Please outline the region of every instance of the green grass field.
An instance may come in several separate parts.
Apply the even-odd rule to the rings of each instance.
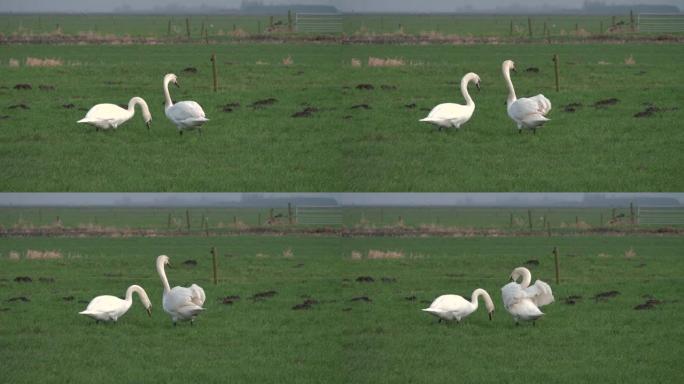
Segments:
[[[5,75],[0,82],[0,160],[4,166],[1,191],[431,191],[680,191],[684,186],[679,174],[681,133],[677,122],[682,119],[682,88],[677,63],[684,57],[679,45],[641,44],[613,45],[376,45],[260,44],[247,43],[223,45],[93,46],[8,45],[0,53]],[[552,121],[536,135],[518,135],[503,106],[506,94],[500,71],[501,60],[513,58],[521,71],[513,77],[519,96],[544,93],[553,101]],[[481,74],[483,90],[473,94],[477,108],[472,120],[461,131],[439,132],[418,120],[427,114],[426,110],[441,102],[462,102],[457,83],[468,70]],[[115,132],[98,132],[75,123],[91,105],[102,102],[126,103],[134,94],[147,99],[153,114],[153,127],[149,133],[138,115]],[[162,112],[161,79],[166,72],[178,73],[182,88],[172,90],[174,100],[192,99],[201,103],[211,121],[206,125],[204,138],[192,133],[181,138]],[[400,58],[407,64],[400,67],[367,67],[366,62],[370,56]],[[57,67],[25,67],[25,57],[58,58],[65,64]],[[561,54],[561,93],[554,92],[552,54]],[[210,53],[217,52],[220,92],[212,93]],[[634,118],[649,102],[664,110],[646,118]],[[249,107],[254,101],[275,98],[276,103],[261,110]],[[319,109],[309,118],[290,117],[308,106]],[[620,99],[616,105],[595,109],[594,102],[611,98]],[[582,103],[574,114],[562,109],[569,103]],[[33,90],[14,90],[14,84],[31,83]],[[12,57],[22,62],[19,68],[5,67]],[[231,112],[222,112],[226,103],[241,103]],[[373,84],[374,90],[357,90],[359,84]],[[350,66],[354,57],[364,64],[360,69]],[[186,67],[197,68],[198,74],[183,74]],[[529,67],[540,68],[538,75],[523,71]],[[289,55],[295,64],[284,65],[280,62]],[[40,85],[54,86],[54,90],[39,90]],[[623,63],[631,55],[635,65]]]
[[[204,382],[443,382],[456,378],[465,382],[517,382],[521,376],[533,381],[572,382],[677,382],[682,378],[677,359],[682,352],[682,328],[678,325],[682,291],[682,238],[674,237],[478,238],[355,238],[246,236],[226,238],[130,238],[126,239],[6,238],[0,245],[0,358],[3,362],[0,381],[18,383],[53,381],[114,383],[123,381]],[[516,326],[500,304],[500,290],[512,268],[532,259],[540,261],[531,273],[552,285],[557,302],[543,309],[547,315],[535,326]],[[170,255],[173,267],[167,271],[172,285],[200,284],[207,293],[206,309],[193,326],[182,324],[175,328],[161,308],[161,285],[154,269],[154,259],[160,252]],[[480,310],[458,324],[444,325],[419,310],[443,292],[469,295],[476,286],[489,290],[497,306],[493,322]],[[153,318],[147,317],[138,301],[117,324],[98,324],[77,314],[89,299],[100,294],[121,295],[132,282],[144,286],[153,302]],[[364,255],[370,250],[395,251],[404,255],[396,259],[351,259],[354,251]],[[23,257],[27,249],[60,251],[62,259],[30,260]],[[220,284],[212,285],[208,249],[217,246]],[[555,284],[551,250],[555,245],[560,249],[561,285]],[[633,310],[650,297],[663,301],[650,310]],[[254,302],[250,296],[271,289],[277,292],[272,298]],[[619,295],[601,302],[592,299],[597,293],[616,290]],[[308,298],[318,301],[309,311],[291,309]],[[242,297],[232,305],[221,304],[220,298],[233,294]],[[563,302],[570,295],[582,296],[573,306]],[[13,281],[19,275],[32,277],[30,284]],[[372,284],[355,281],[361,275],[374,277]],[[198,262],[196,268],[182,265],[189,258]],[[12,250],[23,255],[20,260],[10,260]],[[350,301],[363,295],[372,301]],[[24,296],[29,302],[10,299]]]

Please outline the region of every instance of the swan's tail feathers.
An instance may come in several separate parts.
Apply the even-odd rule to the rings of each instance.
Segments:
[[[426,122],[433,123],[438,121],[440,120],[434,119],[436,118],[434,118],[428,117],[424,118],[418,121],[422,122]]]
[[[96,312],[89,310],[86,310],[79,312],[79,314],[89,316],[95,315],[96,313]]]
[[[82,119],[76,122],[79,123],[86,123],[86,124],[94,122],[95,121],[89,118],[86,117]]]
[[[431,308],[426,308],[421,310],[424,311],[434,315],[437,315],[443,312],[440,310],[435,309]]]

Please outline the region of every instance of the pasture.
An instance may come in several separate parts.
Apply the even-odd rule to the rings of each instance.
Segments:
[[[18,383],[54,381],[115,383],[120,381],[209,382],[444,382],[456,377],[465,382],[515,382],[521,377],[534,381],[573,382],[675,382],[682,378],[677,359],[682,353],[682,328],[679,324],[682,289],[682,237],[454,238],[369,238],[240,236],[216,238],[5,238],[0,244],[0,358],[3,362],[0,381]],[[500,303],[500,291],[513,267],[527,263],[534,276],[551,284],[557,301],[543,309],[547,315],[533,327],[527,324],[516,327]],[[173,268],[166,270],[172,285],[200,284],[207,292],[206,310],[192,327],[186,323],[174,328],[161,307],[161,285],[154,269],[154,258],[161,253],[170,255]],[[489,290],[497,307],[491,323],[483,311],[476,312],[459,324],[438,324],[435,319],[419,310],[443,292],[468,296],[476,286]],[[77,314],[92,297],[101,294],[121,295],[133,282],[143,285],[153,302],[153,318],[148,318],[138,301],[117,324],[98,324]],[[213,285],[209,247],[218,247],[219,285]],[[555,284],[551,248],[560,249],[561,285]],[[60,253],[52,258],[25,257],[27,250],[52,250]],[[645,310],[633,309],[651,299]]]
[[[684,184],[679,174],[683,88],[677,65],[684,56],[678,44],[458,45],[360,45],[243,43],[214,45],[179,44],[161,45],[8,45],[0,53],[4,76],[0,82],[0,160],[4,166],[1,191],[342,191],[681,191]],[[506,93],[499,66],[507,57],[515,60],[520,71],[512,78],[519,96],[545,93],[553,103],[550,122],[535,135],[517,133],[504,108]],[[471,91],[477,107],[474,116],[461,131],[437,132],[434,127],[418,122],[432,106],[442,102],[463,102],[457,85],[463,73],[476,70],[482,78],[482,92]],[[134,95],[146,98],[153,114],[152,129],[148,132],[138,115],[114,132],[96,132],[93,128],[76,124],[90,106],[102,102],[125,103]],[[164,72],[178,73],[181,88],[171,89],[173,99],[199,101],[211,120],[205,127],[204,138],[192,132],[181,137],[163,114],[161,80]],[[555,92],[551,56],[557,52],[561,58],[561,92]],[[366,65],[369,57],[398,58],[403,65],[374,67]],[[213,93],[210,57],[215,52],[218,58],[219,92]],[[27,57],[60,59],[59,66],[26,66]],[[14,89],[17,84],[30,84],[32,89]],[[19,67],[7,67],[11,59],[19,60]],[[352,66],[352,58],[360,61],[361,67]]]

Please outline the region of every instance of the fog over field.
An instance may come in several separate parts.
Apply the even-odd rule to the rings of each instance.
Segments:
[[[467,10],[474,11],[492,11],[501,10],[502,12],[515,11],[522,3],[518,0],[481,0],[476,3],[464,0],[426,0],[418,2],[410,0],[265,0],[260,2],[266,5],[282,5],[286,4],[301,5],[332,5],[344,12],[418,12],[422,13],[437,12],[451,12]],[[4,0],[0,5],[0,12],[97,12],[155,10],[162,10],[168,7],[185,7],[184,3],[177,0],[67,0],[51,2],[40,0]],[[558,9],[580,9],[586,0],[568,0],[561,3],[548,0],[528,0],[523,2],[525,9],[551,10]],[[608,5],[673,5],[684,9],[684,1],[680,0],[613,0],[602,2]],[[237,9],[242,5],[242,0],[203,0],[195,7],[209,7],[214,8]]]

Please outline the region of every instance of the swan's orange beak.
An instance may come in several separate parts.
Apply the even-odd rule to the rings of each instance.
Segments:
[[[146,124],[148,131],[151,127],[151,120],[149,121],[147,121]]]
[[[174,83],[176,87],[180,88],[180,86],[178,82],[176,80]]]
[[[481,82],[478,82],[475,84],[477,89],[478,89],[479,92],[481,88],[480,83]]]
[[[490,322],[492,319],[492,312],[490,312],[488,314]]]
[[[150,318],[151,316],[151,306],[147,308],[146,309],[147,313]]]

